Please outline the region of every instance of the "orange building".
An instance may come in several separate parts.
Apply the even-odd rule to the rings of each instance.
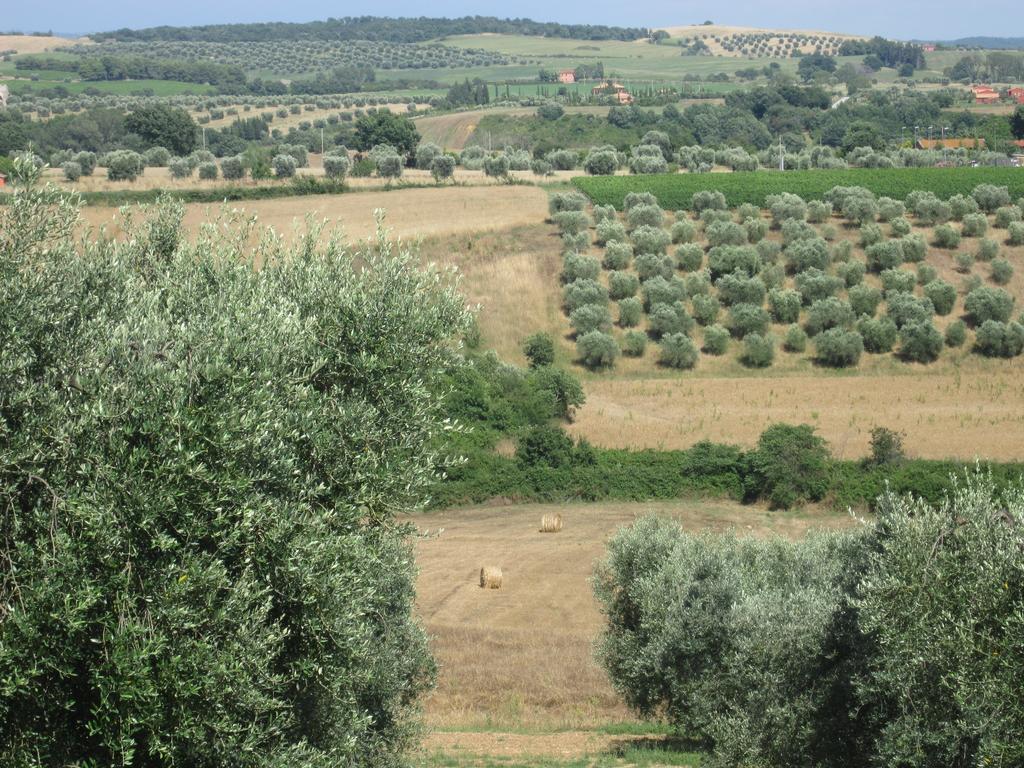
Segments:
[[[559,82],[566,84],[573,84],[576,82],[575,71],[573,70],[564,70],[559,72],[558,77]]]

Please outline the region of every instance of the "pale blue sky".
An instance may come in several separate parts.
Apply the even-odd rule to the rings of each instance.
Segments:
[[[780,28],[802,28],[862,34],[878,34],[895,38],[946,39],[979,35],[1021,35],[1021,4],[1019,0],[984,0],[950,7],[934,0],[855,0],[839,3],[822,0],[781,0],[771,3],[755,0],[730,0],[714,2],[673,2],[669,0],[636,0],[626,3],[598,3],[568,0],[557,3],[526,0],[503,4],[466,0],[438,0],[431,2],[404,0],[358,0],[332,3],[321,0],[290,0],[286,2],[255,2],[251,0],[145,0],[133,2],[102,0],[38,0],[34,2],[11,1],[0,12],[0,30],[53,30],[63,33],[86,33],[124,27],[266,21],[305,21],[334,17],[367,15],[386,16],[444,16],[485,15],[526,17],[541,21],[613,24],[627,26],[656,26],[698,23],[709,18],[717,23]]]

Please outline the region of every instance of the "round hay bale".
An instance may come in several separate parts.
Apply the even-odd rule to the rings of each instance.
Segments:
[[[545,533],[554,533],[562,531],[562,518],[560,514],[555,514],[551,515],[542,515],[540,532]]]
[[[502,572],[501,568],[490,566],[481,567],[480,574],[480,587],[486,589],[500,589],[502,585]]]

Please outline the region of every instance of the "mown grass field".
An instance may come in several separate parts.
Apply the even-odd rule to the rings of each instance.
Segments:
[[[992,184],[1008,187],[1013,200],[1024,196],[1024,169],[985,167],[975,168],[857,169],[826,171],[822,170],[777,172],[767,171],[721,174],[667,174],[647,176],[582,177],[575,178],[573,183],[597,205],[612,205],[621,209],[625,195],[631,192],[649,191],[655,195],[665,210],[689,210],[693,194],[705,189],[722,191],[731,208],[748,202],[761,208],[769,195],[790,192],[808,200],[819,199],[833,186],[862,186],[881,196],[903,199],[914,190],[931,191],[944,199],[956,194],[969,194],[978,184]]]

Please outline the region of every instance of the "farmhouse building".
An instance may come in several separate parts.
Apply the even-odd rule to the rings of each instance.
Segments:
[[[566,84],[574,84],[576,81],[575,70],[563,70],[559,72],[558,77],[559,82]]]
[[[1010,98],[1014,100],[1019,104],[1024,104],[1024,88],[1020,87],[1014,87],[1009,89],[1008,94]]]
[[[620,104],[633,104],[634,98],[622,84],[606,81],[592,89],[592,95],[597,96],[607,95],[612,97]]]
[[[973,86],[971,90],[977,104],[990,104],[998,102],[1001,95],[989,86]]]

